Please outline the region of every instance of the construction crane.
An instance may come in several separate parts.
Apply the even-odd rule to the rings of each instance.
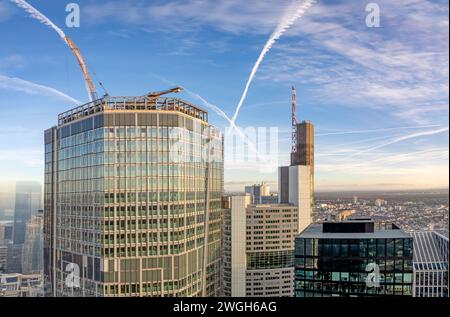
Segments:
[[[183,91],[184,89],[181,87],[176,87],[174,88],[158,92],[152,92],[147,94],[147,97],[150,99],[155,99],[163,95],[165,95],[171,93],[179,93]]]
[[[297,96],[296,89],[293,85],[292,90],[292,139],[292,153],[297,153],[297,126],[298,122],[297,117]]]
[[[87,88],[89,97],[91,102],[98,99],[96,89],[94,84],[92,80],[83,57],[80,52],[80,51],[73,41],[68,37],[66,35],[65,39],[67,43],[71,49],[77,60],[81,68],[85,80],[86,88]]]

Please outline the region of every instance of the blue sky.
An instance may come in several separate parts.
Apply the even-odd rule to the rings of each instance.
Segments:
[[[448,187],[448,92],[448,1],[403,0],[399,1],[375,1],[381,9],[381,28],[368,28],[365,22],[367,1],[317,1],[275,44],[262,63],[249,92],[237,122],[240,127],[278,127],[279,164],[287,164],[290,150],[290,86],[297,86],[299,103],[299,118],[313,121],[316,128],[316,184],[318,190],[393,189]],[[231,118],[238,103],[250,72],[264,44],[294,0],[261,1],[215,0],[144,1],[118,0],[46,1],[29,0],[32,4],[66,32],[81,49],[96,82],[102,81],[111,95],[137,95],[168,88],[170,82],[185,86],[220,108]],[[43,160],[42,131],[55,124],[58,114],[74,106],[67,96],[85,102],[87,98],[81,72],[69,49],[53,30],[33,19],[25,12],[7,0],[0,0],[0,183],[5,186],[16,180],[43,180]],[[276,171],[249,164],[226,164],[226,189],[239,191],[245,184],[267,180],[275,190]],[[81,28],[67,28],[65,7],[68,2],[77,2],[81,8]],[[224,130],[229,123],[210,110],[210,122]],[[180,97],[202,106],[202,102],[184,92]]]

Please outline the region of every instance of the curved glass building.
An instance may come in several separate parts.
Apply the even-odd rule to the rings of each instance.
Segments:
[[[207,112],[180,99],[144,97],[106,97],[59,115],[57,126],[45,131],[45,191],[44,252],[46,287],[47,294],[54,296],[216,296],[219,290],[221,198],[223,194],[223,135],[209,124]]]

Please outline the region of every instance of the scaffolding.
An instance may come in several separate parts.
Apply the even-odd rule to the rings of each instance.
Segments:
[[[118,111],[124,111],[128,110],[133,111],[139,110],[144,111],[174,111],[182,113],[203,121],[208,123],[208,112],[183,100],[176,98],[150,98],[147,96],[125,97],[116,97],[106,96],[97,100],[96,100],[62,113],[58,117],[58,124],[63,125],[91,115],[104,112],[117,110]]]

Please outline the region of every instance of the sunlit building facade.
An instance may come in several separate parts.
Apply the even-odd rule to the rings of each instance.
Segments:
[[[59,115],[59,125],[45,132],[46,165],[45,172],[44,260],[47,295],[60,296],[215,296],[219,293],[220,263],[221,198],[223,194],[223,138],[220,132],[209,124],[207,112],[182,100],[170,98],[128,97],[115,98],[107,97]]]
[[[297,207],[287,204],[265,205],[252,204],[253,197],[248,194],[244,196],[231,196],[229,208],[225,210],[223,237],[223,295],[229,297],[292,297],[294,289],[294,240],[297,233],[298,212]]]

